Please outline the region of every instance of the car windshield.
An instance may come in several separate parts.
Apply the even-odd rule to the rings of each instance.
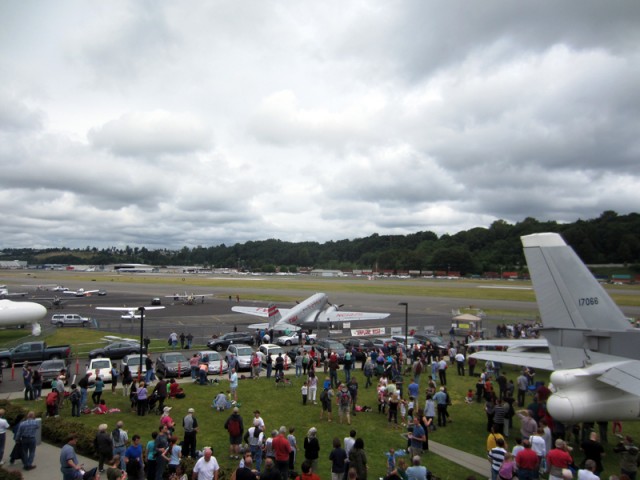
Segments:
[[[432,343],[436,343],[443,344],[444,342],[444,341],[441,337],[437,336],[433,335],[435,336],[430,336],[428,337],[429,339]]]
[[[283,354],[285,353],[281,347],[273,347],[268,349],[269,354],[274,355],[274,354],[277,355],[282,353]]]
[[[242,348],[237,348],[237,355],[240,356],[250,356],[253,352],[251,348],[249,347],[240,347]]]
[[[138,356],[131,356],[127,358],[127,365],[131,366],[134,365],[139,365],[140,363],[140,357]],[[145,361],[145,357],[143,357],[143,362]]]
[[[203,351],[202,353],[201,351],[201,356],[204,360],[205,356],[210,362],[213,361],[217,361],[219,360],[219,356],[218,352],[214,351]]]
[[[94,361],[92,365],[93,369],[102,369],[111,368],[111,365],[109,360],[102,360],[98,361]]]
[[[186,358],[180,353],[176,353],[174,354],[168,354],[164,356],[165,362],[168,363],[182,363],[187,362]]]
[[[59,370],[65,368],[64,363],[65,362],[59,361],[46,361],[41,364],[41,369],[46,370],[48,369],[53,370]]]

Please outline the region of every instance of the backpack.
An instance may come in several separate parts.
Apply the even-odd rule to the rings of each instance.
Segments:
[[[77,390],[73,390],[70,395],[70,400],[72,404],[74,404],[79,403],[80,399],[80,392]]]
[[[320,395],[320,401],[324,403],[328,401],[328,394],[326,388],[325,391],[324,389]]]
[[[115,446],[120,446],[121,442],[121,433],[119,428],[115,428],[112,432],[112,437],[114,445]]]
[[[53,393],[49,393],[46,398],[46,405],[51,406],[52,406],[56,405],[57,401],[57,394]]]
[[[350,396],[348,392],[342,392],[341,394],[340,401],[340,405],[343,406],[349,406],[350,402]]]
[[[236,437],[241,435],[242,434],[239,420],[235,418],[230,418],[228,422],[227,429],[229,433],[230,436]]]

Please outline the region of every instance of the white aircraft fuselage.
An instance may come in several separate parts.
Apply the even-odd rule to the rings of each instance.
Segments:
[[[16,302],[9,300],[0,300],[0,326],[19,326],[28,324],[32,324],[32,334],[37,337],[41,332],[41,328],[38,322],[46,315],[47,309],[43,306],[34,302]]]

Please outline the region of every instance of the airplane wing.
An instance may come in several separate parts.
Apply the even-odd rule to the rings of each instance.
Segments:
[[[548,341],[542,337],[537,339],[505,339],[483,340],[479,340],[468,344],[469,347],[479,348],[494,347],[523,347],[527,348],[544,347],[548,347]]]
[[[492,351],[484,350],[472,354],[471,357],[481,360],[497,362],[514,365],[531,367],[543,370],[552,371],[554,370],[550,353],[538,353],[511,351]]]
[[[619,364],[608,370],[602,375],[598,377],[598,380],[633,395],[640,396],[640,361],[634,360],[630,360]]]
[[[336,310],[331,311],[327,311],[325,315],[320,316],[320,321],[337,322],[344,322],[368,320],[375,320],[387,318],[390,314],[388,313],[356,312],[352,312]]]
[[[237,306],[232,307],[232,311],[239,313],[256,316],[263,317],[269,317],[269,307],[253,307]],[[290,309],[279,309],[280,313],[284,316]]]
[[[101,310],[115,311],[134,312],[138,311],[138,307],[96,307],[96,309]],[[163,309],[166,307],[162,306],[147,306],[143,308],[145,311]]]

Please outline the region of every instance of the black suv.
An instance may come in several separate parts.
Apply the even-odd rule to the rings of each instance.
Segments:
[[[208,342],[207,345],[210,349],[213,349],[219,352],[226,350],[230,344],[237,344],[237,343],[250,345],[254,345],[254,337],[251,333],[245,332],[230,332]]]
[[[317,340],[315,347],[318,352],[322,355],[324,351],[328,349],[337,354],[340,362],[343,362],[346,349],[344,345],[336,340],[330,339],[323,339]]]

